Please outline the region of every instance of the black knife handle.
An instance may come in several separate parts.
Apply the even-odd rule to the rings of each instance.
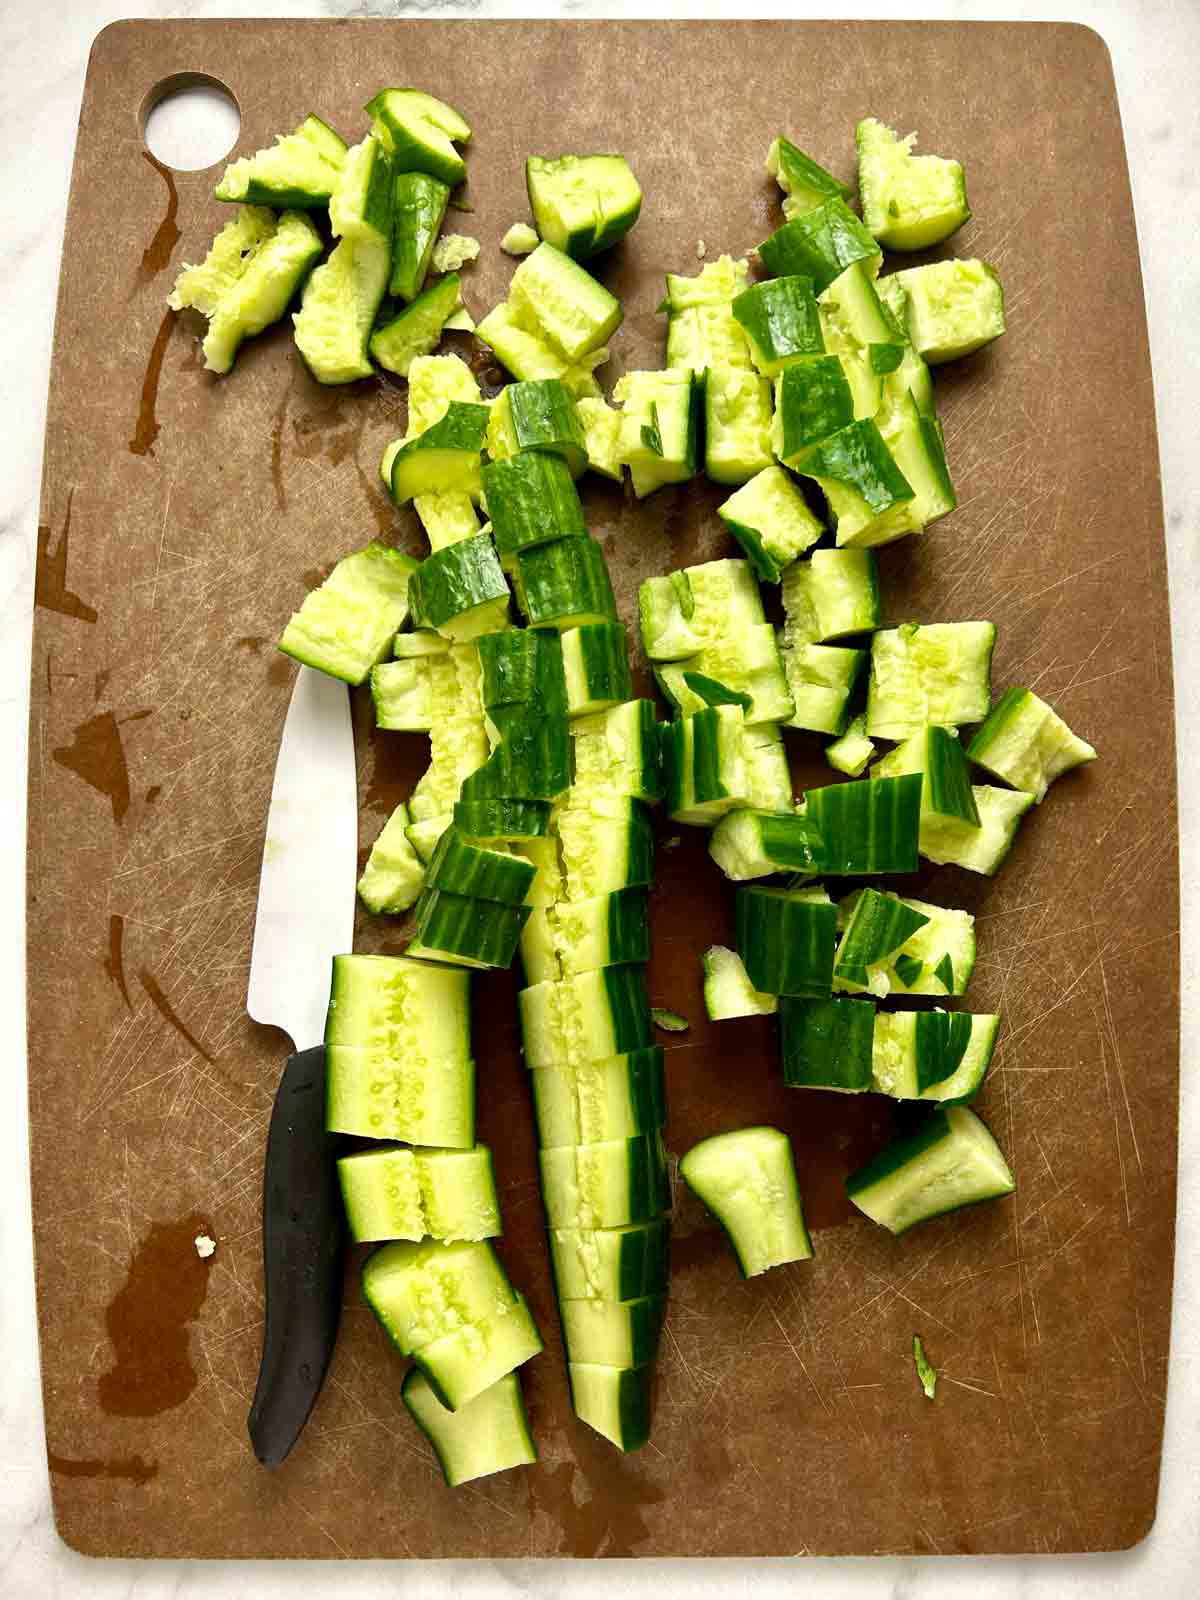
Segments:
[[[257,1385],[247,1423],[256,1458],[267,1467],[277,1466],[287,1456],[305,1424],[322,1385],[335,1342],[341,1308],[344,1246],[344,1217],[335,1164],[335,1140],[325,1130],[325,1050],[322,1045],[290,1056],[286,1063],[271,1113],[263,1185],[264,1340]]]

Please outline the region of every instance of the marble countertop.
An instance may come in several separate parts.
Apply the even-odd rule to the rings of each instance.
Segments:
[[[697,1596],[782,1595],[798,1584],[818,1585],[822,1597],[982,1595],[1050,1600],[1102,1589],[1114,1599],[1194,1595],[1200,1562],[1200,1145],[1200,1091],[1190,1070],[1200,1056],[1200,1012],[1191,982],[1200,967],[1200,829],[1188,803],[1200,788],[1200,766],[1190,741],[1200,730],[1200,610],[1188,603],[1200,580],[1200,452],[1196,442],[1197,390],[1200,383],[1200,275],[1193,244],[1200,235],[1200,7],[1195,0],[1080,0],[1061,6],[925,0],[913,10],[928,17],[1069,20],[1093,26],[1110,45],[1119,90],[1142,253],[1157,398],[1170,570],[1180,757],[1183,912],[1183,1094],[1175,1315],[1161,1493],[1156,1527],[1141,1547],[1114,1556],[849,1560],[805,1562],[615,1563],[268,1564],[94,1562],[66,1550],[55,1534],[50,1508],[39,1390],[29,1213],[23,990],[24,794],[31,601],[42,441],[58,264],[78,108],[91,41],[102,26],[120,16],[733,15],[729,1],[681,6],[566,0],[543,6],[472,0],[379,0],[281,4],[272,0],[182,0],[179,4],[66,0],[56,7],[6,0],[0,7],[0,117],[9,232],[1,248],[7,358],[0,369],[0,750],[11,779],[0,791],[0,1005],[15,1030],[0,1083],[0,1599],[127,1596],[147,1600],[183,1595],[269,1600],[319,1586],[321,1593],[454,1595],[644,1593],[672,1578]],[[758,16],[896,16],[909,7],[796,0],[752,7]]]

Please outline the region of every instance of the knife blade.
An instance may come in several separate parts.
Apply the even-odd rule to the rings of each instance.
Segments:
[[[341,1303],[344,1220],[334,1161],[335,1146],[324,1125],[325,1052],[322,1043],[333,956],[352,948],[357,852],[357,788],[349,697],[345,685],[301,665],[286,716],[275,772],[265,840],[247,999],[250,1017],[288,1033],[297,1050],[285,1063],[271,1113],[263,1182],[264,1338],[257,1384],[247,1425],[255,1454],[264,1465],[277,1466],[291,1450],[315,1404],[335,1343]]]

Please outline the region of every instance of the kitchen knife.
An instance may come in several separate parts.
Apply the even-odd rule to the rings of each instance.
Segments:
[[[277,760],[265,838],[247,1002],[250,1017],[288,1033],[297,1051],[286,1061],[271,1113],[263,1185],[264,1334],[259,1376],[247,1424],[255,1454],[264,1465],[277,1466],[291,1450],[317,1399],[335,1341],[341,1305],[344,1223],[331,1138],[324,1129],[325,1057],[323,1038],[333,956],[352,947],[357,859],[357,788],[349,696],[344,684],[302,665],[292,693]]]

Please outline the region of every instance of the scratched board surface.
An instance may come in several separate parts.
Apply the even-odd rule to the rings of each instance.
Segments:
[[[46,1425],[58,1526],[70,1544],[93,1553],[204,1556],[603,1555],[1082,1550],[1129,1546],[1154,1518],[1167,1360],[1175,1187],[1178,974],[1173,724],[1160,496],[1139,266],[1114,88],[1104,45],[1084,28],[971,25],[207,23],[116,24],[95,45],[84,98],[62,269],[39,543],[30,780],[29,1001],[34,1204]],[[966,161],[975,216],[952,245],[995,261],[1007,288],[1011,332],[993,348],[937,375],[960,510],[880,556],[888,620],[994,619],[996,686],[1032,682],[1101,748],[1102,762],[1057,784],[994,883],[946,868],[900,885],[976,912],[981,952],[970,1005],[1003,1012],[1005,1031],[981,1105],[1018,1173],[1016,1197],[891,1238],[848,1208],[842,1179],[890,1134],[889,1103],[783,1090],[770,1019],[710,1026],[703,1018],[697,955],[730,932],[730,900],[695,831],[661,852],[651,996],[692,1023],[668,1048],[671,1152],[733,1124],[777,1122],[794,1140],[817,1259],[744,1284],[714,1223],[678,1185],[670,1308],[652,1446],[625,1460],[570,1416],[555,1322],[510,973],[475,985],[481,1136],[497,1153],[508,1267],[532,1301],[549,1347],[525,1372],[541,1464],[450,1493],[399,1402],[400,1364],[347,1279],[343,1330],[327,1387],[298,1449],[274,1475],[256,1467],[244,1433],[261,1337],[258,1189],[267,1116],[286,1043],[243,1011],[256,884],[276,748],[295,668],[272,647],[291,610],[340,555],[377,536],[420,550],[415,521],[388,508],[375,465],[405,419],[404,386],[380,380],[324,391],[307,378],[283,326],[246,346],[226,382],[202,371],[194,323],[165,312],[170,283],[228,215],[210,196],[214,173],[173,174],[148,159],[136,112],[153,85],[181,69],[212,73],[241,99],[245,151],[315,110],[357,138],[363,101],[383,81],[421,83],[461,107],[473,124],[468,213],[449,220],[484,243],[465,292],[477,315],[501,297],[511,266],[496,244],[525,209],[520,165],[526,152],[622,147],[648,197],[637,231],[602,267],[627,310],[606,377],[662,362],[661,274],[695,269],[697,242],[744,253],[779,221],[762,156],[781,116],[790,137],[851,179],[853,121],[870,111]],[[704,484],[628,504],[614,485],[586,481],[586,510],[608,556],[626,621],[643,575],[729,551]],[[423,740],[373,733],[363,695],[356,697],[364,849],[424,764]],[[942,1375],[934,1404],[923,1399],[908,1352],[918,1331]],[[797,787],[828,776],[815,745],[792,746]],[[359,921],[358,948],[400,949],[399,930]],[[218,1240],[207,1262],[193,1248],[201,1231]]]

